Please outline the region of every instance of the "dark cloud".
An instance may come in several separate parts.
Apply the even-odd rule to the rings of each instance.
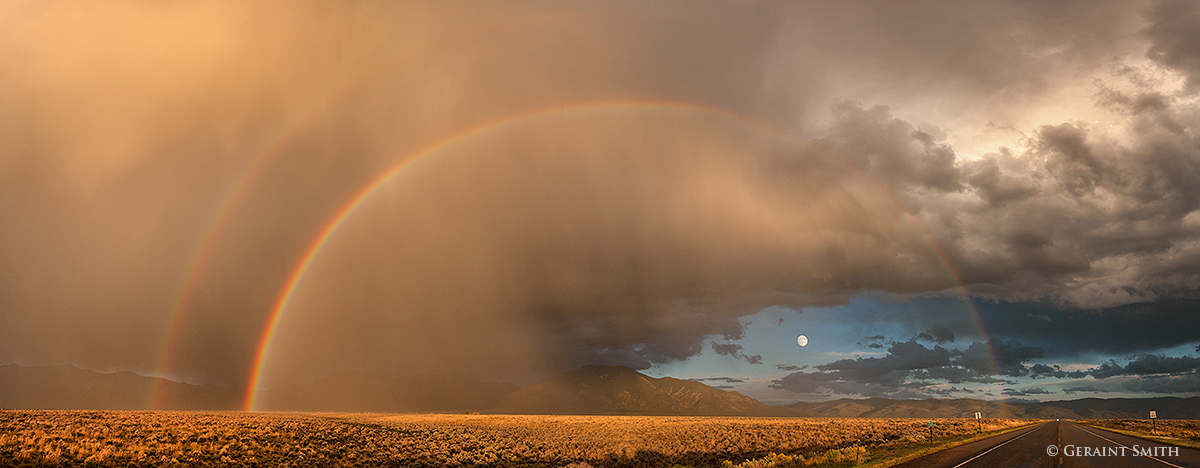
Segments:
[[[1193,373],[1200,369],[1200,358],[1190,356],[1170,357],[1163,355],[1155,355],[1145,354],[1136,357],[1123,366],[1113,362],[1105,363],[1089,371],[1090,375],[1100,379],[1114,376],[1129,375],[1176,374]]]
[[[1046,359],[1068,362],[1093,355],[1122,356],[1138,354],[1158,354],[1169,348],[1183,346],[1194,347],[1200,340],[1200,317],[1195,312],[1200,306],[1200,301],[1192,299],[1160,299],[1150,303],[1140,303],[1100,309],[1080,309],[1048,300],[1028,301],[1007,301],[975,299],[974,303],[990,336],[1003,340],[1013,340],[1042,349]],[[846,323],[896,323],[914,331],[944,326],[958,337],[980,335],[973,315],[959,297],[925,297],[883,306],[865,305],[844,308],[835,318]]]
[[[1044,303],[983,303],[980,308],[991,333],[996,336],[1011,337],[1046,349],[1047,357],[1071,358],[1088,353],[1102,353],[1112,355],[1144,353],[1200,341],[1200,319],[1194,312],[1200,303],[1193,300],[1161,300],[1153,303],[1132,304],[1113,308],[1093,310],[1081,310]]]
[[[882,349],[884,345],[883,342],[886,338],[882,335],[874,335],[872,336],[868,336],[864,338],[865,343],[861,341],[855,344],[868,349]]]
[[[990,347],[977,340],[964,348],[949,348],[950,364],[893,373],[891,386],[869,385],[869,380],[842,373],[799,373],[776,382],[775,388],[783,390],[821,388],[831,392],[883,396],[912,391],[896,383],[999,383],[1019,386],[1023,379],[1097,379],[1091,387],[1109,392],[1178,392],[1191,377],[1180,377],[1196,372],[1197,357],[1146,352],[1196,343],[1200,339],[1191,323],[1196,322],[1194,301],[1163,301],[1096,310],[1080,310],[1048,302],[1005,303],[984,301],[979,304],[983,319],[993,336]],[[973,334],[973,317],[965,313],[947,313],[956,300],[932,298],[884,307],[853,306],[842,319],[851,322],[901,322],[919,330],[942,326],[959,334]],[[1032,362],[1050,360],[1074,362],[1096,354],[1130,356],[1089,367],[1065,370],[1057,364]],[[885,356],[870,363],[874,365],[884,365],[895,358]],[[1083,385],[1066,385],[1074,392],[1086,391]]]
[[[1090,372],[1081,370],[1077,371],[1064,371],[1057,365],[1035,364],[1029,368],[1029,377],[1036,378],[1050,377],[1059,378],[1067,378],[1076,379],[1086,377]]]
[[[1131,379],[1123,384],[1124,388],[1130,391],[1152,393],[1179,394],[1195,394],[1200,386],[1200,373],[1194,372],[1189,373],[1162,375],[1154,375]]]
[[[1111,390],[1097,387],[1093,385],[1079,385],[1077,386],[1063,387],[1062,392],[1066,394],[1071,395],[1078,393],[1109,393],[1113,391]]]
[[[1023,364],[1042,355],[1042,349],[1023,345],[1015,340],[1009,341],[994,340],[989,344],[974,341],[966,350],[950,349],[935,345],[930,349],[911,339],[907,342],[892,342],[885,356],[841,360],[817,366],[815,372],[795,372],[772,382],[771,388],[799,393],[816,393],[823,389],[832,393],[872,396],[899,396],[918,395],[927,387],[936,382],[959,384],[967,382],[980,383],[1004,382],[999,376],[1022,376],[1029,373],[1029,367]],[[995,362],[991,359],[994,352]]]
[[[704,382],[705,381],[712,381],[730,383],[742,383],[746,380],[737,378],[727,377],[709,377],[707,378],[692,378],[687,380]]]
[[[867,383],[879,383],[887,385],[896,385],[907,375],[907,371],[951,365],[952,352],[939,346],[927,348],[913,341],[892,343],[884,357],[861,358],[841,360],[815,367],[823,372],[835,372],[841,379]]]
[[[956,363],[981,374],[989,374],[995,371],[999,375],[1016,377],[1025,375],[1028,371],[1028,367],[1024,363],[1045,356],[1045,350],[1035,346],[1027,346],[1014,339],[1010,340],[993,339],[987,344],[980,342],[974,342],[958,356]]]
[[[1200,151],[1192,142],[1191,130],[1200,120],[1193,107],[1178,105],[1162,94],[1111,92],[1098,98],[1102,102],[1129,102],[1112,109],[1123,116],[1132,137],[1124,141],[1108,137],[1105,129],[1078,121],[1041,125],[1028,136],[1022,148],[1007,148],[967,161],[955,156],[953,148],[933,145],[932,137],[897,117],[887,108],[843,101],[835,106],[828,136],[818,141],[829,151],[845,157],[900,195],[897,205],[919,217],[974,292],[994,298],[1012,300],[1047,298],[1074,308],[1106,308],[1192,295],[1199,272],[1189,261],[1200,255],[1195,249],[1198,233],[1194,227],[1184,228],[1184,217],[1200,208],[1200,190],[1185,181],[1200,177]],[[938,277],[921,261],[909,267],[891,264],[905,273],[902,278],[883,279],[867,275],[861,281],[895,292],[935,289]],[[1130,271],[1139,271],[1138,282],[1129,282]],[[984,250],[969,245],[988,245]]]
[[[803,370],[809,367],[806,365],[802,365],[780,364],[776,364],[775,367],[780,370],[791,371],[796,371]]]
[[[715,352],[719,355],[723,355],[733,357],[737,359],[746,361],[749,364],[762,364],[762,359],[761,355],[748,355],[743,352],[743,348],[741,345],[733,344],[723,344],[713,342],[712,346]]]
[[[1030,296],[1049,295],[1069,305],[1086,308],[1105,308],[1173,296],[1165,291],[1192,287],[1187,277],[1196,273],[1178,263],[1197,254],[1189,247],[1196,233],[1180,227],[1181,217],[1196,210],[1200,199],[1194,185],[1183,184],[1180,174],[1200,175],[1196,149],[1187,142],[1191,138],[1173,130],[1183,111],[1158,102],[1164,108],[1147,112],[1158,116],[1131,116],[1143,130],[1135,141],[1125,146],[1100,138],[1088,124],[1070,123],[1044,126],[1032,136],[1030,148],[1022,155],[1003,153],[971,163],[974,174],[967,177],[984,204],[979,214],[990,218],[956,215],[963,222],[996,224],[987,240],[1006,247],[987,258],[956,253],[968,275],[983,283],[977,290],[994,294],[1019,290]],[[1138,283],[1127,283],[1123,277],[1130,269],[1142,272]],[[1101,209],[1098,201],[1109,197],[1117,203]],[[1009,171],[996,169],[1008,165]]]
[[[995,377],[980,373],[959,365],[950,365],[916,370],[910,373],[910,377],[919,381],[933,380],[938,381],[944,381],[948,383],[959,384],[966,382],[983,383],[994,383],[1003,381]]]
[[[916,129],[912,124],[894,117],[886,106],[864,107],[858,102],[844,101],[833,105],[833,124],[828,136],[823,141],[837,152],[876,177],[887,180],[900,186],[909,186],[943,192],[956,191],[962,189],[961,170],[955,165],[956,157],[953,149],[934,140],[932,136]]]
[[[1011,202],[1016,203],[1036,195],[1039,190],[1032,182],[1018,175],[1003,174],[1000,169],[999,158],[993,158],[974,163],[973,172],[966,180],[979,198],[989,206],[998,207],[1003,207]],[[1047,240],[1044,235],[1040,236],[1028,234],[1024,234],[1012,239],[1016,243],[1031,247],[1038,247],[1046,244]],[[1011,154],[1003,151],[1000,155],[1005,159],[1012,158]]]
[[[1081,392],[1108,392],[1125,391],[1139,393],[1161,393],[1168,394],[1193,393],[1196,389],[1198,370],[1200,370],[1200,359],[1192,356],[1173,356],[1146,354],[1132,356],[1124,366],[1116,361],[1110,361],[1088,369],[1067,372],[1056,366],[1036,364],[1029,368],[1028,375],[1035,378],[1081,379],[1087,377],[1097,379],[1097,383],[1089,385],[1075,385],[1064,387],[1063,392],[1070,394]]]
[[[955,338],[953,332],[946,327],[940,325],[920,333],[913,339],[919,341],[934,342],[938,344],[942,344],[954,342]]]
[[[1027,388],[1023,389],[1005,389],[1001,390],[1001,394],[1007,396],[1020,396],[1043,395],[1055,394],[1055,392],[1040,388]]]
[[[1200,7],[1196,3],[1185,0],[1168,0],[1160,2],[1148,11],[1146,18],[1151,25],[1141,32],[1151,39],[1152,44],[1147,53],[1147,57],[1184,73],[1188,76],[1187,85],[1192,92],[1200,88],[1200,34]]]
[[[971,394],[978,393],[977,391],[969,388],[953,386],[946,387],[930,385],[928,386],[920,387],[921,393],[932,396],[941,397],[953,397],[965,394]]]

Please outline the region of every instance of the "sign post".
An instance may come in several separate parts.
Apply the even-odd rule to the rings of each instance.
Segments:
[[[1150,417],[1152,424],[1152,434],[1156,435],[1155,420],[1157,416],[1155,411],[1150,411]]]
[[[978,424],[979,432],[982,433],[981,414],[981,412],[975,412],[975,420],[976,418]]]
[[[931,419],[929,422],[930,437],[931,445],[934,443],[934,435],[933,422]]]

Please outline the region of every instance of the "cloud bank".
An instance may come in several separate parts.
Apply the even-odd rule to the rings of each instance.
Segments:
[[[1193,300],[1200,285],[1200,146],[1194,4],[1185,2],[852,4],[499,3],[271,2],[92,3],[64,1],[11,3],[0,9],[0,190],[0,345],[0,360],[154,372],[166,345],[176,350],[167,374],[207,382],[243,385],[272,306],[299,259],[328,221],[372,178],[433,144],[436,148],[361,205],[312,263],[282,324],[268,370],[274,381],[294,381],[353,366],[393,374],[449,369],[499,378],[539,374],[588,362],[642,367],[694,357],[709,336],[723,339],[713,350],[756,364],[740,347],[741,317],[767,306],[832,305],[867,291],[906,297],[937,294],[964,282],[972,292],[997,301],[1048,301],[1068,311],[1097,310],[1127,318],[1137,307]],[[788,383],[790,389],[842,381],[889,393],[922,368],[951,382],[982,378],[982,347],[945,348],[961,330],[934,328],[919,340],[891,345],[887,357],[829,363],[838,379]],[[1042,346],[998,339],[1002,375],[1021,372]]]

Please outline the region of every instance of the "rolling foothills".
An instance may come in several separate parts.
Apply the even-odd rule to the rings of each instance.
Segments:
[[[461,376],[424,374],[393,378],[362,371],[341,371],[307,383],[281,385],[263,392],[259,409],[270,411],[365,412],[380,413],[442,413],[481,412],[503,414],[743,416],[859,418],[946,418],[971,417],[978,411],[985,416],[1045,419],[1141,419],[1152,409],[1163,419],[1200,419],[1200,397],[1182,398],[1105,399],[1099,398],[1038,402],[1002,402],[973,399],[941,399],[903,400],[883,398],[843,399],[812,403],[800,402],[787,406],[770,406],[737,392],[714,388],[697,381],[650,377],[627,367],[590,365],[569,372],[553,375],[523,387],[508,383],[487,382]],[[126,372],[103,373],[66,366],[29,367],[13,364],[0,366],[0,409],[241,410],[242,388],[188,384]],[[162,394],[155,408],[149,408],[156,387]]]

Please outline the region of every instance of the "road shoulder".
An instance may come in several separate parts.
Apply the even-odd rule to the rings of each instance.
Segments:
[[[940,452],[1001,436],[1025,429],[1032,429],[1048,421],[1036,420],[1027,424],[984,433],[973,436],[919,449],[899,455],[888,457],[862,465],[863,468],[888,468]]]

